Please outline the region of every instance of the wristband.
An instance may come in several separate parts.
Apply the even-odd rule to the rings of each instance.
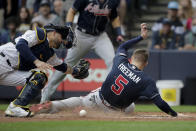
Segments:
[[[121,35],[122,35],[121,28],[122,27],[117,27],[116,26],[115,31],[118,36]]]
[[[66,22],[66,24],[64,25],[72,27],[73,23],[71,22]]]

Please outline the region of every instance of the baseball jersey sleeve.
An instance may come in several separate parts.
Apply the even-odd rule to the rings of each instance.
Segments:
[[[34,46],[39,43],[36,33],[36,31],[30,30],[26,31],[21,37],[16,38],[15,42],[18,43],[19,40],[22,39],[26,40],[28,44],[29,48],[30,47]]]
[[[163,100],[159,94],[158,96],[153,99],[153,103],[161,110],[166,113],[174,117],[178,116],[177,115],[177,113]]]
[[[129,40],[122,44],[121,44],[117,50],[117,55],[120,54],[127,54],[127,50],[140,41],[144,39],[140,36],[139,36],[134,38],[130,40]]]
[[[86,3],[86,0],[75,0],[75,2],[74,2],[72,7],[75,11],[79,11],[84,9],[86,5],[87,1]]]
[[[117,9],[119,2],[115,1],[109,1],[108,8],[109,10],[110,8],[111,12],[109,18],[112,20],[116,18],[118,16]]]
[[[117,66],[121,63],[128,63],[129,62],[126,54],[120,53],[116,55],[113,60],[113,65],[116,66]]]
[[[146,88],[145,89],[141,94],[141,96],[145,96],[152,100],[155,105],[161,110],[166,113],[172,116],[177,116],[177,113],[173,110],[172,110],[168,104],[163,100],[158,92],[156,85],[156,83],[152,80],[148,80],[146,84],[147,84]]]
[[[144,39],[140,36],[137,37],[132,39],[125,42],[126,43],[121,44],[117,50],[115,57],[113,61],[114,65],[118,65],[120,63],[125,62],[129,62],[127,56],[127,50],[140,41]]]
[[[158,96],[159,96],[159,93],[157,88],[156,85],[155,81],[154,81],[150,79],[148,81],[147,79],[145,85],[146,85],[144,90],[141,92],[141,96],[145,96],[150,99],[152,100],[153,99]]]
[[[32,52],[28,46],[28,43],[25,39],[21,38],[20,38],[18,42],[16,44],[16,48],[17,50],[24,59],[29,62],[33,63],[37,58],[36,57]]]
[[[28,61],[30,62],[34,62],[37,58],[36,57],[32,52],[30,49],[30,47],[34,46],[38,44],[39,44],[39,39],[37,34],[36,31],[30,30],[26,31],[22,36],[16,38],[15,40],[16,44],[16,48],[20,54],[24,58]],[[45,35],[44,33],[43,36]]]
[[[118,15],[117,10],[116,9],[112,9],[111,11],[110,18],[111,20],[115,19]]]

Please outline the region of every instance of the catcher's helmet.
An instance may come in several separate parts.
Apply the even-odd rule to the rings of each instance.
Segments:
[[[67,41],[67,44],[62,43],[60,46],[60,48],[67,48],[67,49],[71,48],[71,47],[76,45],[76,39],[75,34],[72,29],[71,27],[64,26],[60,26],[52,24],[47,24],[49,25],[44,26],[44,30],[45,28],[46,32],[55,31],[61,34],[62,38],[63,39]]]
[[[61,34],[62,38],[62,39],[66,40],[67,38],[67,36],[69,32],[69,27],[64,26],[60,26],[52,24],[47,24],[49,25],[45,25],[44,28],[46,31],[46,32],[55,31]]]

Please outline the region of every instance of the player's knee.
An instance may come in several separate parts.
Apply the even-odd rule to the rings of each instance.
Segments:
[[[126,108],[125,108],[124,112],[125,110],[125,113],[133,113],[135,109],[135,104],[133,103],[131,104]]]
[[[47,77],[45,73],[39,72],[35,72],[33,76],[31,77],[33,78],[28,78],[32,80],[27,81],[27,82],[17,99],[14,102],[14,104],[22,106],[24,106],[28,105],[30,101],[36,97],[41,89],[43,88],[47,81]]]
[[[37,88],[42,89],[45,85],[46,84],[48,79],[47,78],[46,74],[42,72],[36,72],[33,76],[33,77],[30,82],[32,84],[37,86],[35,87],[39,87]]]

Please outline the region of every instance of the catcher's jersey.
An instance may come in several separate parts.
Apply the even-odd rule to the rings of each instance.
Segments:
[[[36,30],[29,30],[25,32],[22,36],[16,38],[15,41],[16,45],[20,39],[24,39],[25,40],[28,42],[28,46],[35,57],[42,61],[46,62],[52,65],[53,66],[61,65],[63,62],[62,60],[57,57],[52,48],[49,47],[49,42],[48,44],[47,36],[44,30],[38,27],[34,29]],[[0,51],[4,53],[9,60],[11,64],[14,69],[22,70],[27,71],[36,68],[35,65],[31,62],[27,61],[27,57],[26,59],[22,56],[20,54],[16,48],[16,47],[17,46],[10,42],[2,46],[0,46]]]
[[[113,67],[102,86],[101,91],[102,94],[105,100],[111,104],[111,105],[119,108],[123,108],[128,106],[133,102],[140,96],[145,96],[151,99],[159,95],[158,91],[156,87],[155,82],[142,71],[140,70],[135,66],[129,63],[129,62],[126,55],[122,55],[118,54],[115,57],[113,63],[114,61]]]

